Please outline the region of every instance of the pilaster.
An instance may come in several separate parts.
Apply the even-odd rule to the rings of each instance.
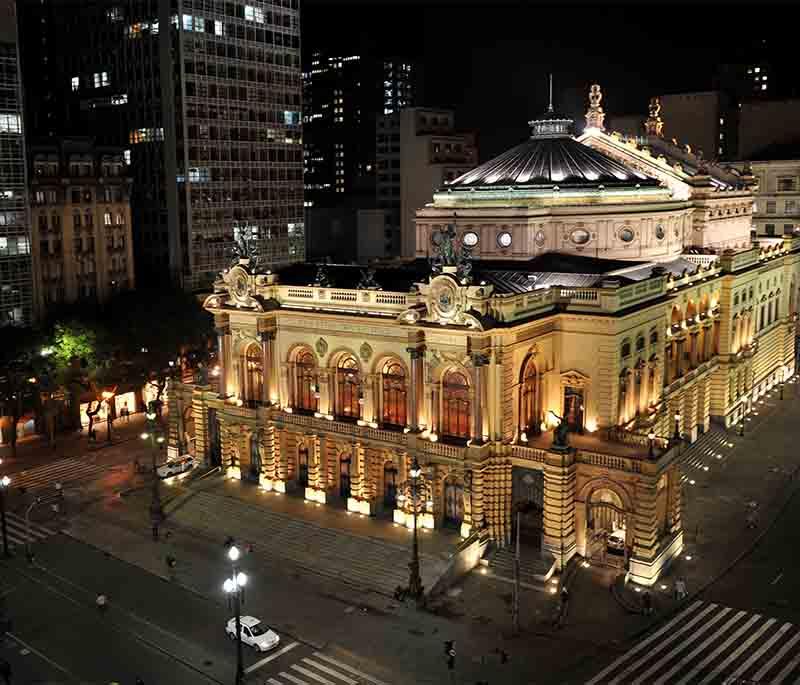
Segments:
[[[575,512],[576,478],[576,466],[573,450],[549,451],[545,457],[544,481],[543,542],[542,547],[553,554],[559,568],[563,569],[576,551]]]

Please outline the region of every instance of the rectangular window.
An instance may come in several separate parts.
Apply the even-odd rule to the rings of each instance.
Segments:
[[[104,215],[104,225],[107,226],[111,226],[112,224],[112,214],[109,212],[105,212]]]
[[[45,202],[45,192],[43,191],[37,190],[35,193],[35,200],[36,204],[44,204]]]
[[[219,36],[223,36],[224,34],[224,26],[222,21],[216,20],[214,22],[214,31],[215,35]]]
[[[262,8],[246,5],[245,8],[245,20],[250,21],[257,23],[264,24],[264,13]]]
[[[776,212],[776,201],[772,200],[768,200],[766,203],[766,213],[769,214],[775,214]]]
[[[791,234],[793,233],[794,229],[794,225],[792,224],[784,224],[783,227],[783,231],[784,235]]]
[[[797,210],[797,206],[795,200],[785,200],[785,214],[794,214]]]
[[[111,96],[111,103],[113,106],[127,104],[128,100],[128,97],[126,93],[122,94]]]
[[[796,188],[796,178],[779,178],[777,181],[777,188],[778,192],[794,192]]]
[[[75,76],[71,78],[71,88],[73,92],[78,91],[80,83],[80,80],[78,76]]]
[[[19,134],[21,131],[20,120],[20,116],[16,114],[0,114],[0,133],[14,133]]]
[[[125,161],[126,164],[129,165],[131,164],[131,150],[127,149],[123,151],[123,157]]]
[[[775,225],[773,224],[766,224],[765,227],[766,235],[769,236],[774,236],[775,234]]]

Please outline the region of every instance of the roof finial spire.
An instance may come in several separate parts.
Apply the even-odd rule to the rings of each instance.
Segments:
[[[549,99],[548,112],[550,113],[554,112],[553,101],[553,75],[551,72],[549,75]]]

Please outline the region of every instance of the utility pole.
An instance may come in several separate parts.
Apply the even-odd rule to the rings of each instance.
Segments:
[[[514,635],[518,635],[520,630],[519,620],[520,606],[520,533],[521,511],[518,511],[516,525],[516,545],[513,568],[514,572],[514,590],[512,608],[512,631]]]

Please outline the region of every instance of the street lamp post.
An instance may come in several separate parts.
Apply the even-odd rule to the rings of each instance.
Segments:
[[[5,500],[5,493],[11,483],[11,479],[5,474],[0,480],[0,516],[2,520],[3,553],[6,558],[10,557],[8,542]]]
[[[159,527],[163,520],[164,515],[160,495],[159,480],[157,470],[157,456],[158,446],[164,442],[164,437],[157,434],[158,432],[156,421],[157,416],[152,405],[146,413],[149,431],[141,434],[142,440],[149,440],[152,448],[152,495],[150,509],[153,539],[158,541]]]
[[[235,616],[235,636],[237,648],[237,659],[235,685],[241,685],[244,677],[241,635],[241,608],[244,599],[243,595],[248,576],[238,570],[237,563],[240,556],[240,550],[233,544],[228,550],[228,557],[232,565],[232,575],[224,581],[223,588],[229,599],[229,607],[232,600]]]
[[[649,452],[648,454],[651,459],[654,455],[654,445],[656,434],[651,430],[648,434],[649,448]]]
[[[409,593],[414,599],[418,601],[423,592],[422,583],[420,575],[420,569],[418,547],[418,482],[421,475],[421,468],[415,455],[410,471],[413,513],[413,536],[412,559],[410,565],[409,588]]]
[[[675,425],[674,440],[681,440],[680,427],[680,423],[681,413],[677,409],[674,415]]]

